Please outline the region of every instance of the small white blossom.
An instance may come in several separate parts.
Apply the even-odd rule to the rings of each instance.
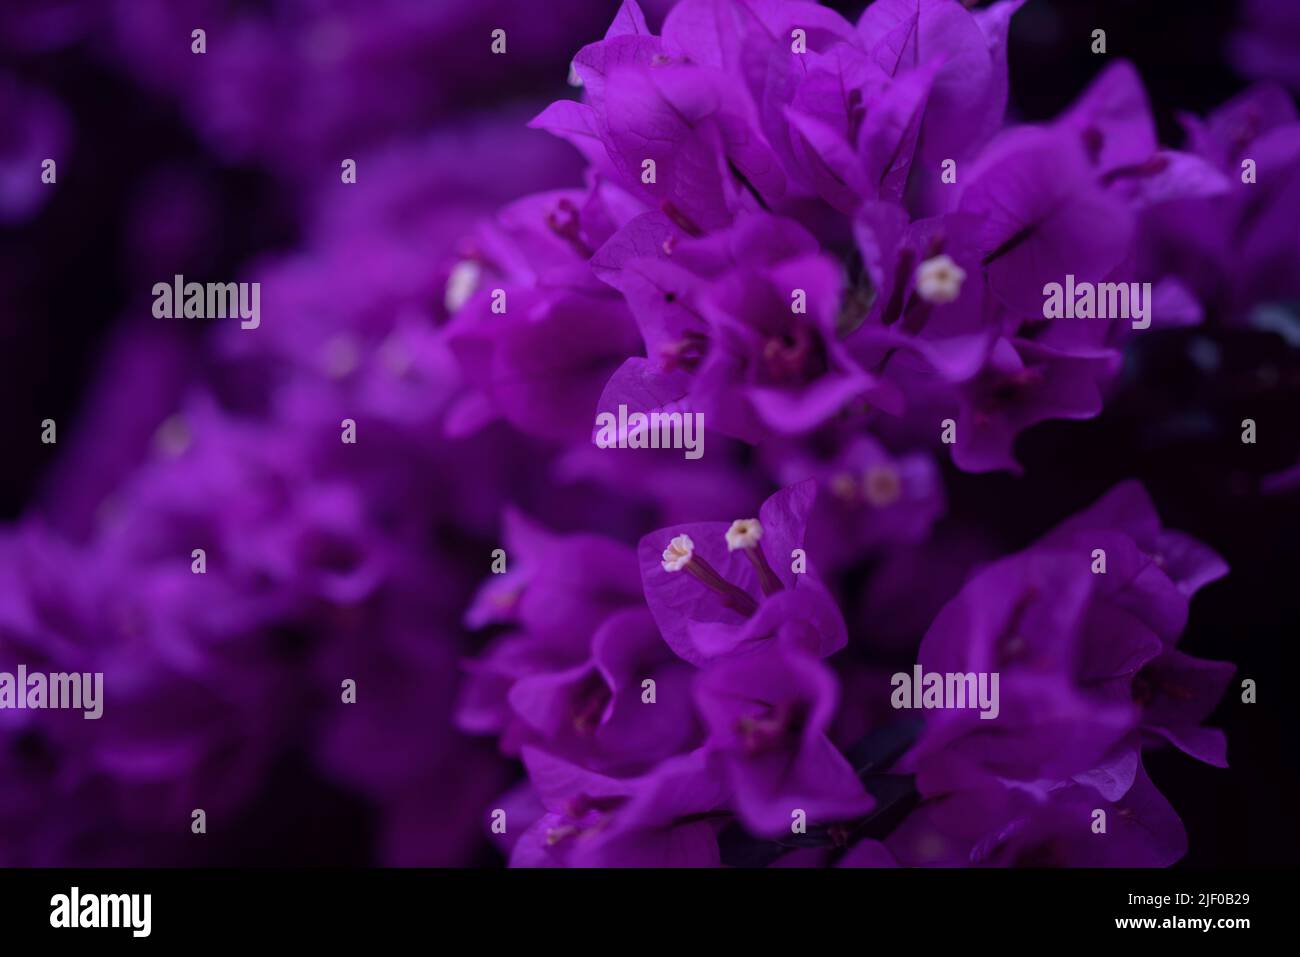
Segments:
[[[682,534],[673,538],[663,552],[662,566],[666,571],[673,572],[680,571],[692,559],[694,548],[694,543],[688,535]]]
[[[739,548],[753,548],[762,537],[763,530],[760,522],[756,519],[743,519],[733,521],[725,536],[729,551],[734,551]]]
[[[448,313],[456,313],[476,290],[480,280],[481,268],[478,262],[471,260],[462,260],[455,265],[449,274],[445,289],[444,303]]]
[[[922,262],[916,273],[916,291],[924,301],[934,304],[943,304],[952,302],[958,297],[967,274],[949,255],[943,254]]]

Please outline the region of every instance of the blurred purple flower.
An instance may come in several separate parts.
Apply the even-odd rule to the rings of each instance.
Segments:
[[[756,834],[773,837],[791,830],[795,812],[803,811],[806,823],[825,824],[863,816],[875,806],[848,762],[826,736],[837,701],[837,687],[832,673],[815,658],[793,649],[772,646],[758,653],[717,661],[704,670],[695,687],[698,705],[709,730],[707,747],[722,755],[737,812],[747,827]]]
[[[72,139],[72,123],[63,106],[48,92],[29,85],[6,73],[0,73],[0,114],[5,117],[4,131],[0,138],[0,226],[20,223],[34,215],[55,193],[54,181],[45,182],[44,178],[61,169],[65,178],[70,171],[70,156],[67,149]],[[46,160],[53,160],[56,165],[54,172],[45,168]]]

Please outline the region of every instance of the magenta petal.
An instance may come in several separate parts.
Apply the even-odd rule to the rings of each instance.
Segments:
[[[1133,215],[1120,201],[1094,184],[1080,147],[1061,134],[1031,127],[1006,132],[986,149],[971,171],[960,201],[961,211],[984,217],[983,241],[991,289],[1011,308],[1028,316],[1042,316],[1045,284],[1065,282],[1068,274],[1078,282],[1101,282],[1127,257],[1134,232]]]

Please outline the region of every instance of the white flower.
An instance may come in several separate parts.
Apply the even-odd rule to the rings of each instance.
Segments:
[[[889,506],[898,500],[902,491],[901,477],[895,468],[885,465],[875,465],[866,471],[863,481],[863,490],[865,498],[874,506],[879,507]]]
[[[760,522],[756,519],[734,520],[725,535],[729,551],[733,551],[739,548],[753,548],[762,537],[763,530]]]
[[[924,301],[934,304],[943,304],[951,302],[958,298],[967,273],[948,255],[943,254],[922,262],[916,272],[916,291]]]
[[[478,262],[471,260],[462,260],[455,265],[450,272],[445,287],[444,303],[448,313],[454,313],[460,309],[478,287],[481,273],[481,268]]]
[[[694,548],[694,543],[688,535],[682,534],[673,538],[663,552],[662,566],[666,571],[673,572],[680,571],[692,559]]]

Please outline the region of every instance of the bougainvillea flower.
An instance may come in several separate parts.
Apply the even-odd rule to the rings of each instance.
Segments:
[[[1221,700],[1236,669],[1231,663],[1200,659],[1169,648],[1145,666],[1133,680],[1132,697],[1142,707],[1141,728],[1168,741],[1190,756],[1219,767],[1227,767],[1226,738],[1221,730],[1201,726]]]
[[[1131,575],[1120,580],[1117,588],[1109,576],[1103,584],[1113,591],[1118,602],[1125,600],[1120,593],[1126,589],[1134,590],[1134,581],[1151,582],[1150,586],[1135,590],[1152,594],[1167,593],[1165,582],[1171,583],[1183,597],[1176,611],[1151,621],[1168,620],[1168,625],[1159,632],[1166,641],[1175,642],[1186,624],[1186,601],[1203,586],[1224,576],[1229,570],[1223,559],[1207,546],[1183,533],[1164,527],[1150,497],[1140,482],[1129,480],[1118,484],[1087,509],[1063,521],[1046,536],[1046,541],[1083,541],[1085,532],[1104,531],[1121,534],[1131,539],[1144,561],[1133,566]]]
[[[1120,353],[1100,347],[1089,354],[1079,349],[1069,353],[1025,339],[998,340],[985,367],[956,391],[956,408],[946,404],[942,407],[956,413],[957,439],[952,448],[953,462],[966,471],[978,472],[999,469],[1020,472],[1013,450],[1014,440],[1026,427],[1050,419],[1086,419],[1097,415],[1103,407],[1103,390],[1120,370]]]
[[[718,866],[719,858],[716,831],[730,817],[724,811],[725,792],[717,758],[701,750],[666,761],[647,776],[635,778],[614,778],[594,773],[539,752],[527,751],[524,759],[546,811],[516,843],[510,866]]]
[[[689,686],[694,670],[665,646],[649,613],[643,607],[611,615],[593,635],[591,659],[561,671],[532,673],[515,682],[507,694],[512,710],[527,724],[537,748],[578,761],[584,767],[627,775],[647,770],[660,760],[689,749],[699,732],[690,705]]]
[[[922,644],[918,657],[926,671],[943,673],[996,672],[1001,676],[1001,713],[991,721],[968,709],[936,712],[910,759],[915,765],[939,748],[960,752],[1006,777],[1024,780],[1067,778],[1092,768],[1143,722],[1175,725],[1191,746],[1214,756],[1217,736],[1188,731],[1209,713],[1227,681],[1218,663],[1166,658],[1166,645],[1176,641],[1185,623],[1189,597],[1195,586],[1181,588],[1162,570],[1163,554],[1144,550],[1165,543],[1173,553],[1171,567],[1195,585],[1223,574],[1222,562],[1202,546],[1163,530],[1140,485],[1127,482],[1020,554],[982,570],[939,615]],[[1150,705],[1163,692],[1184,701]]]
[[[1102,282],[1131,255],[1135,227],[1132,213],[1097,182],[1082,144],[1062,130],[1023,126],[1003,133],[982,152],[965,175],[957,210],[978,217],[982,222],[980,243],[991,291],[1014,312],[1026,316],[1042,316],[1045,285],[1073,274],[1077,281]]]
[[[963,158],[994,133],[1002,121],[1007,95],[1005,47],[1010,18],[1024,0],[1004,0],[980,11],[972,11],[959,4],[938,0],[880,0],[867,6],[856,26],[867,48],[893,72],[915,71],[929,64],[939,64],[921,133],[926,160],[936,166],[944,158]]]
[[[1188,137],[1188,149],[1226,177],[1226,195],[1190,196],[1163,204],[1145,213],[1143,255],[1151,270],[1175,275],[1221,323],[1245,324],[1253,319],[1259,306],[1300,296],[1294,270],[1282,264],[1293,262],[1300,246],[1300,231],[1291,212],[1296,205],[1295,170],[1300,167],[1300,129],[1293,100],[1283,89],[1261,84],[1243,92],[1203,118],[1182,116]]]
[[[859,559],[864,554],[885,552],[891,546],[918,543],[926,538],[945,509],[945,495],[936,464],[927,453],[917,451],[894,456],[883,445],[867,435],[845,441],[832,458],[820,459],[811,448],[794,442],[770,447],[771,468],[780,482],[792,484],[810,478],[817,480],[819,493],[810,519],[808,536],[821,563],[833,564]]]
[[[487,577],[465,615],[466,627],[480,628],[490,624],[516,624],[542,641],[565,647],[587,647],[592,634],[610,613],[641,603],[635,555],[630,548],[600,535],[586,534],[567,535],[551,532],[516,509],[506,509],[504,517],[504,572]]]
[[[647,217],[634,221],[599,252],[594,262],[604,278],[627,293],[645,337],[648,358],[629,358],[607,384],[598,408],[609,411],[623,405],[634,411],[689,410],[703,414],[705,426],[752,442],[772,433],[804,432],[826,422],[851,404],[865,401],[897,409],[897,394],[860,368],[840,343],[836,327],[840,306],[840,270],[826,257],[799,252],[816,248],[812,237],[794,223],[762,215],[742,218],[733,229],[703,240],[676,242],[668,224]]]
[[[806,480],[770,497],[760,508],[757,519],[690,523],[650,533],[639,542],[638,553],[646,601],[667,643],[681,658],[698,665],[716,657],[751,651],[772,642],[800,648],[823,657],[843,647],[848,638],[840,612],[824,586],[806,572],[806,556],[803,551],[807,519],[816,492],[815,483]]]
[[[790,832],[797,812],[803,811],[807,823],[826,824],[863,816],[875,805],[850,765],[825,735],[836,705],[837,689],[832,673],[814,657],[779,646],[713,663],[700,675],[695,694],[709,733],[707,747],[720,753],[731,785],[736,811],[749,829],[766,837]]]
[[[1107,799],[1088,786],[1073,784],[1048,789],[1008,787],[993,779],[966,775],[960,788],[948,791],[938,780],[925,783],[936,792],[885,841],[888,848],[906,866],[1167,867],[1185,854],[1187,845],[1186,831],[1174,810],[1139,768],[1134,784],[1119,799]],[[948,785],[957,784],[960,776],[950,776]]]
[[[1143,486],[1127,481],[1044,534],[1041,512],[1136,432],[1176,429],[1172,405],[1140,405],[1171,355],[1233,387],[1184,413],[1208,435],[1257,416],[1260,442],[1211,476],[1238,503],[1295,485],[1294,450],[1276,447],[1275,400],[1295,379],[1270,334],[1299,342],[1289,303],[1300,294],[1300,122],[1283,86],[1257,86],[1202,118],[1182,117],[1186,142],[1164,144],[1137,67],[1107,57],[1060,114],[1007,127],[1009,34],[1022,0],[873,0],[856,21],[808,0],[624,0],[601,37],[598,4],[556,0],[541,17],[522,0],[462,4],[61,2],[36,12],[0,11],[0,116],[0,220],[13,226],[0,263],[0,321],[34,344],[96,289],[122,308],[93,389],[54,403],[46,385],[16,374],[20,441],[8,488],[38,503],[0,538],[0,676],[15,666],[105,674],[102,716],[0,708],[0,863],[17,865],[337,858],[395,864],[557,866],[1167,866],[1188,849],[1180,819],[1146,775],[1151,752],[1226,768],[1230,742],[1218,727],[1235,666],[1184,650],[1193,596],[1228,570],[1209,546],[1164,526]],[[259,283],[264,323],[153,323],[143,294],[168,274]],[[1044,290],[1066,281],[1151,284],[1147,317],[1055,318]],[[701,416],[695,448],[608,448],[600,417],[621,410]],[[1287,19],[1253,2],[1236,51],[1282,82]],[[977,703],[895,697],[899,668],[975,680]],[[1020,468],[1015,442],[1036,422],[1098,419],[1027,447],[1025,480],[960,474]],[[195,841],[186,821],[197,806],[245,831],[243,842]],[[118,136],[94,112],[125,97],[151,136]],[[5,372],[45,368],[11,348]],[[1051,90],[1013,99],[1036,118]],[[69,211],[94,227],[62,243]],[[103,341],[89,336],[55,388]],[[59,160],[58,182],[41,182],[43,159]],[[33,84],[58,73],[57,101]]]

